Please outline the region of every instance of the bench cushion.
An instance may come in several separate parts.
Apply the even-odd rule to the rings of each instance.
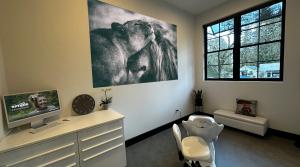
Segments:
[[[257,116],[255,117],[248,116],[237,114],[235,114],[235,113],[231,111],[221,110],[216,110],[214,113],[214,115],[216,115],[225,117],[238,120],[246,122],[255,124],[260,125],[266,125],[267,123],[267,119],[262,117]]]

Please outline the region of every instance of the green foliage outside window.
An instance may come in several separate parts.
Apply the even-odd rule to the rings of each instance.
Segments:
[[[281,68],[283,49],[282,44],[283,40],[282,38],[284,19],[283,11],[285,1],[278,1],[276,2],[268,3],[268,5],[263,4],[262,7],[257,7],[252,10],[238,14],[211,25],[205,26],[206,35],[206,79],[232,79],[236,80],[251,79],[274,79],[281,78],[282,80]],[[234,78],[234,69],[238,70],[239,78]],[[236,21],[240,19],[240,23]],[[235,39],[239,39],[239,41],[235,41]]]

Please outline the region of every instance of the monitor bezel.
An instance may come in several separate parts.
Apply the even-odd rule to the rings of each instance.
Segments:
[[[56,89],[53,89],[49,90],[45,90],[37,91],[27,92],[12,94],[4,95],[3,98],[4,111],[5,113],[7,126],[9,129],[24,125],[33,122],[45,119],[46,118],[52,117],[60,114],[61,110],[61,103],[59,93],[60,92]],[[6,107],[6,102],[5,98],[6,96],[10,96],[26,94],[31,94],[43,92],[47,92],[49,91],[56,91],[57,93],[59,105],[59,108],[60,109],[49,112],[44,113],[30,117],[17,120],[13,121],[9,121],[8,116],[7,110]]]

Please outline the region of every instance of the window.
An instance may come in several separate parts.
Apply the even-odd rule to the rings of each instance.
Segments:
[[[244,11],[225,18],[206,25],[204,25],[205,43],[205,80],[225,80],[248,81],[283,81],[283,64],[284,42],[284,30],[285,8],[285,1],[275,0]]]
[[[230,19],[207,27],[207,73],[209,77],[214,78],[232,78],[233,76],[233,58],[234,36],[234,19]]]

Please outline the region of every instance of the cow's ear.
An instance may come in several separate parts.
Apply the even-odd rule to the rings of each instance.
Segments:
[[[125,28],[122,24],[114,22],[111,24],[111,28],[115,31],[124,32],[125,30]]]

